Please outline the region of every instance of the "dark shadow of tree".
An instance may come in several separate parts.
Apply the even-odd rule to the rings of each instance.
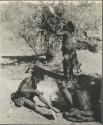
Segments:
[[[7,63],[3,63],[0,65],[4,66],[8,65],[6,66],[13,65],[18,65],[22,63],[35,63],[36,61],[37,60],[38,60],[42,63],[44,63],[46,59],[44,58],[46,57],[41,57],[41,55],[39,56],[31,55],[33,56],[2,56],[2,59],[7,59],[10,61]]]

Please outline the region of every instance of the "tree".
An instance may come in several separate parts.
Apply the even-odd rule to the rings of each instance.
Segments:
[[[36,11],[32,11],[31,14],[30,14],[22,20],[20,22],[20,29],[18,30],[19,36],[23,38],[26,42],[29,45],[36,55],[44,54],[48,57],[47,58],[49,62],[49,56],[51,59],[51,57],[53,58],[55,54],[54,55],[54,50],[58,50],[57,49],[60,43],[60,37],[56,36],[52,31],[58,31],[56,30],[61,29],[61,23],[63,19],[61,18],[61,14],[64,12],[60,13],[60,9],[56,7],[55,5],[45,4],[39,4],[38,6],[34,6],[33,9]],[[59,11],[57,10],[59,9]]]
[[[81,33],[78,32],[82,32],[82,37],[86,35],[83,34],[83,32],[87,32],[87,30],[97,30],[100,24],[101,18],[101,17],[94,14],[93,14],[95,6],[88,3],[83,3],[77,6],[71,3],[70,5],[62,3],[64,2],[60,2],[57,4],[44,4],[43,2],[37,5],[29,4],[28,5],[28,9],[30,9],[31,10],[28,16],[27,14],[20,22],[20,29],[18,30],[19,36],[23,38],[26,42],[32,49],[36,55],[44,54],[46,55],[48,60],[52,60],[53,59],[48,59],[49,57],[52,58],[55,56],[55,51],[59,51],[56,49],[58,49],[61,42],[61,37],[59,37],[52,31],[56,31],[61,30],[62,32],[63,26],[64,24],[68,22],[66,21],[71,21],[75,24],[76,30],[75,37],[76,35],[77,42],[80,36],[81,38]]]

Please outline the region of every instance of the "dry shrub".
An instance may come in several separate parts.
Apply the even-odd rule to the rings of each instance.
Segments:
[[[36,4],[20,2],[12,2],[5,6],[3,10],[2,8],[2,22],[8,22],[9,26],[18,37],[24,39],[25,42],[29,45],[36,55],[42,54],[46,54],[48,49],[48,48],[53,49],[57,50],[56,51],[60,50],[61,40],[62,37],[58,37],[53,31],[56,31],[61,30],[62,32],[63,25],[68,21],[72,21],[75,25],[76,29],[75,34],[76,40],[81,39],[82,39],[83,36],[83,41],[86,39],[85,34],[82,32],[87,32],[90,30],[94,32],[94,31],[98,31],[100,26],[102,25],[102,15],[101,11],[102,9],[101,4],[91,3],[83,3],[79,5],[74,5],[73,3],[69,4],[68,4],[64,2],[59,2],[58,4],[54,4],[48,3],[46,4],[42,2],[41,3],[36,5]]]

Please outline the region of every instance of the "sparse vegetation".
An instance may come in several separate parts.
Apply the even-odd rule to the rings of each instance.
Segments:
[[[1,102],[1,117],[0,119],[1,123],[27,123],[33,124],[44,123],[48,124],[53,123],[53,121],[49,121],[45,119],[41,116],[35,113],[25,109],[26,108],[15,109],[14,104],[12,108],[12,105],[10,101],[10,96],[13,91],[17,89],[20,82],[22,80],[30,74],[26,71],[37,61],[37,55],[42,54],[46,54],[47,58],[49,57],[50,62],[55,55],[57,59],[53,60],[53,63],[46,64],[40,64],[48,73],[44,72],[46,78],[38,84],[39,89],[44,93],[45,97],[52,101],[56,101],[60,102],[63,106],[63,108],[68,106],[65,106],[65,102],[62,96],[62,94],[58,87],[57,83],[59,80],[55,80],[60,77],[60,83],[62,82],[63,69],[62,62],[62,54],[60,49],[61,47],[61,38],[56,36],[55,34],[50,31],[55,30],[62,30],[62,25],[68,21],[68,20],[72,20],[76,27],[75,38],[77,45],[78,50],[81,50],[81,51],[77,51],[78,58],[81,63],[81,69],[83,74],[89,76],[93,76],[93,78],[97,78],[93,73],[101,76],[102,72],[102,54],[97,52],[93,53],[97,49],[97,45],[99,45],[99,51],[102,47],[101,34],[102,25],[101,23],[102,17],[101,8],[102,10],[101,4],[92,3],[86,4],[88,3],[82,3],[79,5],[70,4],[70,5],[65,2],[60,2],[59,4],[55,4],[39,2],[41,4],[36,4],[24,2],[11,2],[7,4],[0,5],[0,35],[1,33],[0,41],[1,47],[0,54],[2,57],[0,58],[1,64],[0,68],[1,72],[0,76],[1,80],[1,95],[4,96],[0,98]],[[65,120],[61,121],[54,122],[60,124],[69,123],[69,121],[63,121]],[[42,62],[45,60],[45,55],[38,59]],[[92,123],[96,125],[100,123],[94,122],[93,121]],[[40,110],[45,110],[44,107]],[[85,50],[87,49],[91,51]],[[82,50],[81,49],[86,49]],[[94,95],[97,93],[93,94]],[[83,123],[86,124],[88,123]]]
[[[86,40],[87,39],[88,35],[88,31],[94,32],[99,30],[101,26],[102,22],[101,8],[101,4],[91,3],[82,3],[79,5],[74,5],[73,3],[69,4],[63,3],[64,2],[60,2],[57,4],[45,4],[41,2],[41,3],[37,5],[35,4],[19,2],[19,3],[11,2],[13,3],[8,4],[6,8],[7,9],[3,9],[2,17],[1,21],[6,22],[10,24],[9,27],[10,29],[12,26],[13,33],[14,31],[17,36],[18,34],[18,38],[22,38],[32,49],[36,55],[41,54],[46,54],[48,49],[53,49],[53,51],[58,51],[58,50],[60,43],[61,38],[57,37],[56,35],[52,33],[52,30],[58,31],[56,30],[62,30],[62,28],[63,24],[67,22],[69,20],[73,21],[76,27],[75,37],[77,42],[79,38],[79,41],[83,42],[85,41],[85,39],[88,43],[92,41],[90,39]],[[80,47],[83,49],[87,48],[87,43],[84,48]],[[54,55],[53,54],[52,51],[50,54]],[[86,36],[85,34],[86,32]]]

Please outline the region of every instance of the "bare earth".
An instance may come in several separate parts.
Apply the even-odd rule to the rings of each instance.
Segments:
[[[21,65],[17,65],[13,66],[13,65],[0,66],[0,124],[58,124],[74,124],[64,119],[61,121],[49,120],[38,114],[28,109],[23,107],[19,108],[14,105],[10,98],[12,92],[13,92],[17,89],[20,82],[22,80],[30,74],[26,74],[25,71],[27,70],[28,66],[29,63],[26,63],[25,61],[20,64]],[[4,64],[8,64],[16,60],[2,59],[2,56],[16,56],[33,55],[33,53],[26,45],[23,41],[16,41],[14,37],[14,39],[9,39],[12,38],[12,34],[10,32],[6,31],[0,25],[0,53],[1,57],[0,58],[0,63]],[[82,64],[82,66],[81,68],[83,72],[87,73],[89,72],[90,74],[95,73],[101,74],[102,72],[102,53],[100,52],[94,54],[87,51],[83,51],[83,50],[78,52],[79,59]],[[44,96],[50,101],[50,98],[57,98],[58,87],[54,79],[50,77],[46,76],[45,75],[45,80],[40,82],[38,86],[38,88],[39,90],[44,92]],[[77,125],[81,124],[84,125],[98,125],[101,123],[93,122],[89,122],[84,123],[74,123]],[[38,104],[39,102],[36,98],[37,102]]]

